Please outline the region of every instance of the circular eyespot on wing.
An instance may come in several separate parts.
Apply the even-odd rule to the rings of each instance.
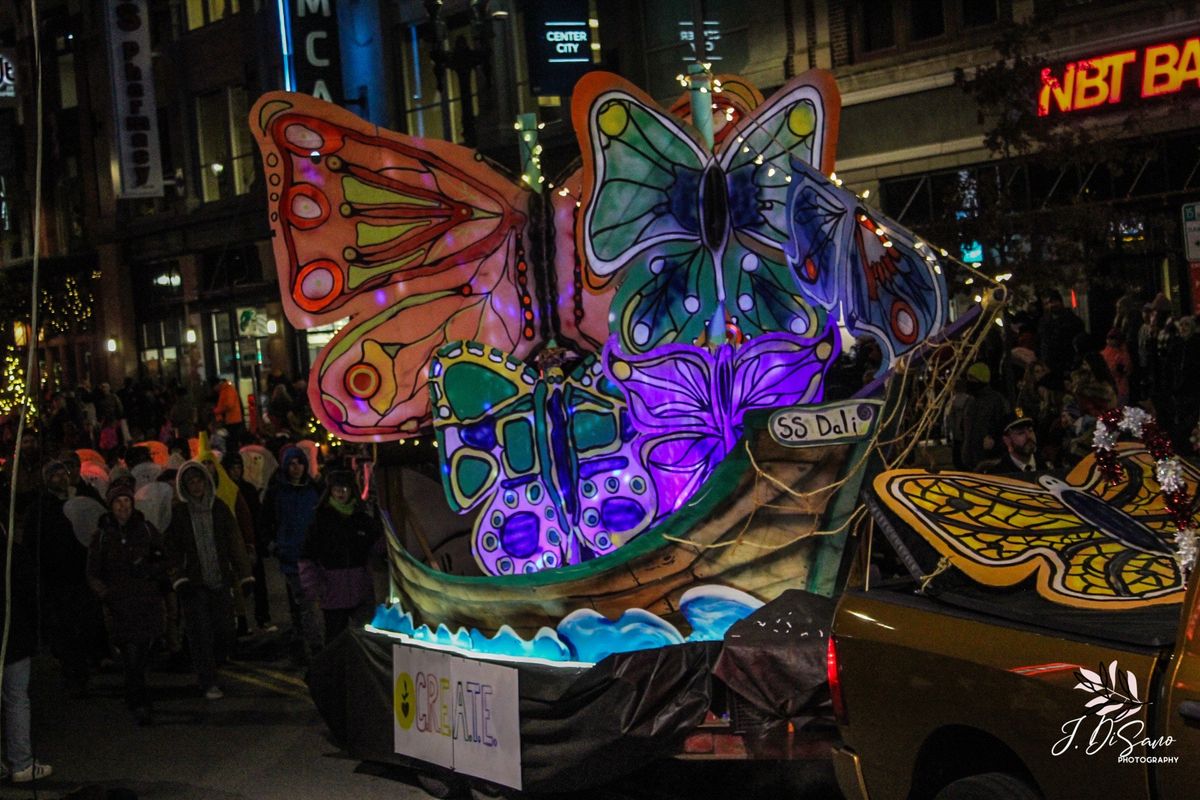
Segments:
[[[326,308],[339,296],[343,288],[344,280],[341,270],[335,262],[327,259],[319,259],[304,266],[297,276],[293,290],[293,298],[299,307],[306,311],[317,312]]]
[[[344,143],[343,135],[340,129],[333,125],[312,117],[285,116],[276,123],[279,138],[284,147],[294,154],[310,159],[314,153],[320,156],[325,156],[340,150]]]
[[[365,400],[374,396],[378,391],[381,385],[381,377],[377,368],[369,363],[360,362],[353,365],[345,371],[344,381],[346,390],[351,396]]]
[[[294,227],[303,230],[308,230],[318,227],[327,220],[330,212],[330,203],[323,193],[317,187],[310,184],[297,184],[287,191],[283,207],[289,223]]]

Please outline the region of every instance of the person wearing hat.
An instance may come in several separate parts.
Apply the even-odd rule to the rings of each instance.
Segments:
[[[280,454],[279,466],[264,496],[260,528],[271,543],[287,588],[287,596],[292,625],[288,632],[293,660],[300,664],[306,663],[310,655],[321,648],[322,640],[312,598],[305,593],[299,575],[299,562],[303,545],[322,495],[320,487],[309,477],[307,457],[302,449],[294,445],[287,445]]]
[[[1009,415],[1003,427],[1001,439],[1005,452],[992,464],[981,471],[990,474],[1040,473],[1047,470],[1048,466],[1039,456],[1034,420],[1025,414],[1019,407],[1015,412]]]
[[[362,624],[369,620],[374,608],[374,587],[368,564],[371,554],[382,555],[382,529],[379,521],[356,496],[357,486],[353,473],[341,469],[329,471],[327,489],[317,509],[314,521],[305,540],[299,562],[299,574],[306,595],[315,599],[321,609],[324,621],[324,639],[326,646],[351,623]]]
[[[967,392],[970,396],[963,411],[962,424],[962,463],[967,470],[974,470],[984,461],[996,458],[999,454],[999,440],[1005,419],[1010,412],[1009,402],[1002,394],[990,385],[991,371],[987,364],[978,361],[968,368],[965,383]]]
[[[151,704],[146,684],[146,668],[152,644],[165,632],[163,586],[168,566],[162,535],[136,508],[134,486],[130,480],[119,480],[108,489],[107,500],[110,511],[100,519],[88,552],[87,571],[88,583],[110,612],[112,641],[120,650],[124,667],[125,703],[140,725],[151,723]]]

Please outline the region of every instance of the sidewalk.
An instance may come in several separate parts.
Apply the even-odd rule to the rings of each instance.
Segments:
[[[54,766],[54,774],[40,784],[0,784],[0,800],[37,797],[51,800],[70,796],[85,786],[131,789],[139,800],[293,800],[310,797],[378,800],[426,796],[409,782],[411,776],[348,759],[327,737],[326,727],[310,701],[302,670],[289,661],[283,639],[289,626],[283,583],[274,561],[267,564],[272,614],[281,631],[240,638],[237,658],[221,670],[220,683],[227,697],[216,701],[205,700],[192,672],[166,672],[165,658],[155,657],[148,678],[154,703],[154,724],[139,728],[124,705],[119,664],[91,678],[88,698],[71,700],[63,689],[58,664],[46,654],[35,659],[31,689],[35,757]]]

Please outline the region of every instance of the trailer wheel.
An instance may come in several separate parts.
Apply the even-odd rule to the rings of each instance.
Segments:
[[[933,800],[1041,800],[1041,796],[1024,781],[1008,773],[993,772],[969,776],[955,781],[943,788]]]
[[[423,790],[432,797],[443,800],[447,798],[460,797],[466,793],[466,782],[459,776],[451,772],[441,772],[421,771],[416,774],[418,782]]]

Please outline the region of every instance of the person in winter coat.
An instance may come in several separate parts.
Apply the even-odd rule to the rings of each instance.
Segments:
[[[299,575],[306,595],[315,599],[323,613],[326,645],[352,622],[361,623],[368,621],[374,607],[374,586],[367,562],[371,554],[382,555],[382,530],[379,520],[355,497],[356,485],[353,473],[335,469],[327,479],[328,489],[316,511],[315,519],[304,543],[299,562]]]
[[[28,783],[52,775],[53,767],[34,761],[31,743],[31,705],[29,691],[32,657],[37,652],[37,593],[36,570],[32,557],[22,542],[18,540],[12,543],[11,586],[12,603],[7,648],[4,661],[2,692],[3,732],[3,752],[6,760],[5,773],[15,783]],[[3,619],[8,592],[4,582],[7,571],[7,534],[0,527],[0,619]]]
[[[151,705],[146,685],[146,667],[153,642],[165,632],[162,584],[168,568],[162,535],[135,507],[135,494],[128,481],[123,481],[109,489],[107,498],[110,512],[101,518],[89,549],[87,568],[88,582],[110,613],[112,640],[120,649],[124,663],[126,704],[140,725],[151,723]]]
[[[228,378],[213,378],[211,384],[216,396],[216,401],[212,411],[214,419],[218,426],[224,426],[228,433],[228,439],[231,449],[235,449],[241,442],[241,438],[244,427],[242,403],[237,390]]]
[[[300,662],[305,662],[311,651],[320,650],[322,643],[312,600],[305,592],[299,576],[299,563],[305,538],[312,524],[321,495],[320,487],[308,476],[307,459],[302,449],[290,444],[281,451],[280,467],[269,486],[263,501],[262,529],[272,542],[286,584],[294,647],[293,657]]]
[[[89,673],[89,657],[103,639],[103,622],[99,604],[87,584],[87,548],[80,542],[63,510],[69,495],[69,471],[61,461],[50,461],[43,468],[43,489],[34,505],[26,513],[23,539],[37,565],[43,631],[50,644],[51,652],[60,663],[68,691],[75,696],[86,695]]]
[[[253,564],[256,559],[255,523],[248,500],[244,497],[239,486],[225,471],[218,460],[215,453],[202,444],[200,453],[196,459],[205,465],[213,481],[217,500],[225,504],[234,516],[247,556],[248,563]],[[239,593],[235,593],[234,599],[237,623],[237,636],[249,635],[247,606],[247,598],[243,598]]]
[[[193,662],[206,698],[216,700],[224,696],[216,681],[216,666],[225,660],[232,645],[234,626],[232,591],[251,593],[253,580],[245,550],[236,521],[226,505],[216,501],[212,478],[204,464],[190,460],[179,469],[176,480],[177,503],[165,539],[165,544],[170,566],[168,574],[179,599]]]

